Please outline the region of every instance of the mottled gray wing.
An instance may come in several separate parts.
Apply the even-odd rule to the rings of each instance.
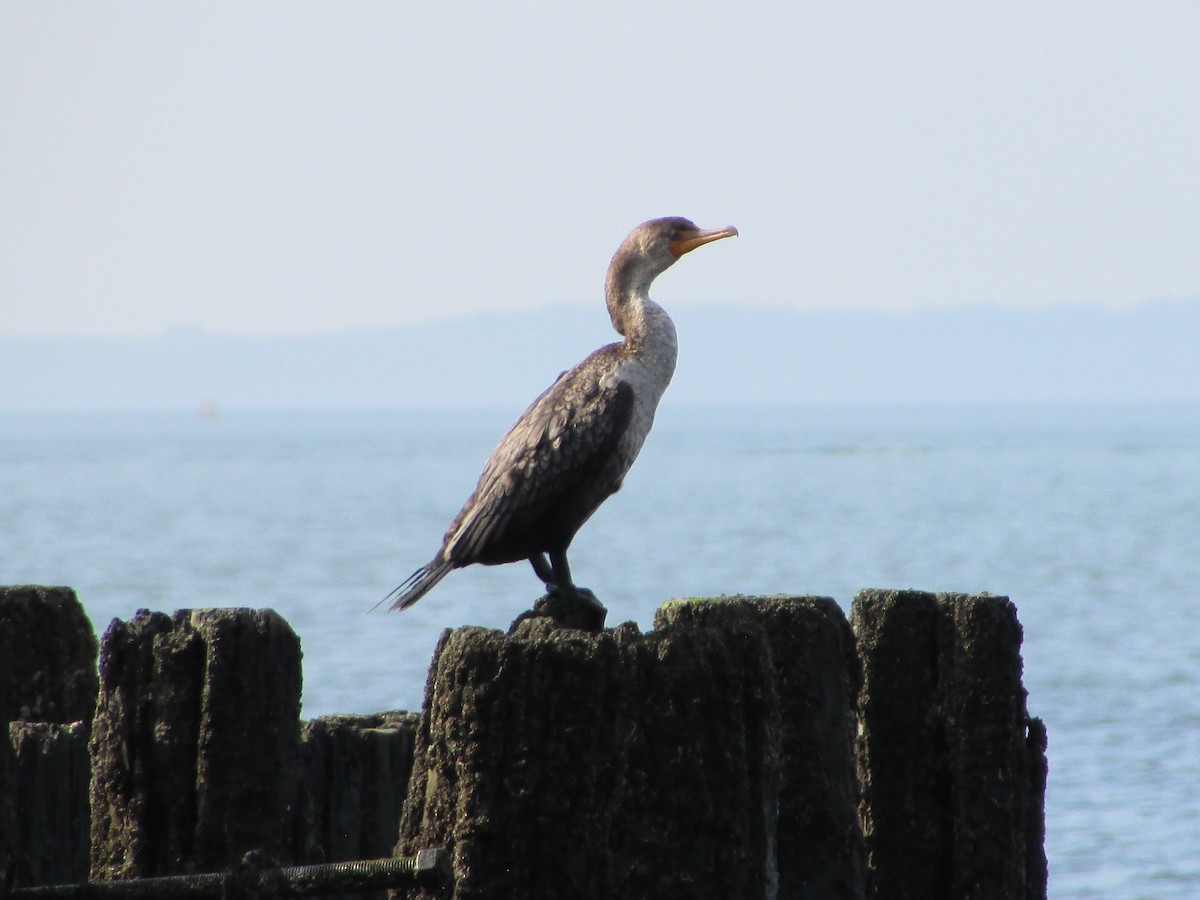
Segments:
[[[557,500],[580,485],[584,478],[598,476],[631,419],[634,397],[630,386],[613,378],[581,378],[588,361],[565,373],[527,409],[492,453],[473,494],[446,533],[443,554],[461,565],[479,558],[493,541],[519,531],[534,521]]]

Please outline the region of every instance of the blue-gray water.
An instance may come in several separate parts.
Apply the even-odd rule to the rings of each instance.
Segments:
[[[626,486],[581,531],[572,554],[573,572],[609,606],[609,623],[631,619],[648,628],[654,606],[670,596],[779,592],[833,595],[846,609],[856,589],[869,586],[1003,593],[1015,599],[1025,630],[1025,679],[1031,712],[1047,721],[1050,736],[1047,824],[1053,898],[1193,898],[1200,892],[1200,406],[930,407],[703,411],[671,408],[670,397]],[[221,413],[210,421],[190,414],[0,415],[0,583],[63,583],[75,587],[98,629],[137,610],[239,605],[275,607],[301,635],[305,653],[305,715],[419,707],[427,663],[441,628],[469,623],[505,627],[541,590],[528,565],[458,571],[402,616],[367,610],[430,555],[514,411]]]

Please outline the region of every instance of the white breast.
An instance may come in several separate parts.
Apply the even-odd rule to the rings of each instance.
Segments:
[[[630,466],[639,452],[652,426],[657,407],[674,374],[678,352],[677,333],[672,320],[661,307],[646,298],[641,305],[636,339],[630,341],[626,356],[608,377],[628,384],[634,391],[634,408],[630,424],[619,445],[620,452]]]

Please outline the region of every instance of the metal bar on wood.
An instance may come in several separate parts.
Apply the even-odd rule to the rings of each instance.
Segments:
[[[138,900],[142,898],[161,898],[168,900],[179,898],[245,898],[298,897],[326,893],[345,893],[403,886],[407,884],[432,884],[449,877],[449,854],[443,847],[420,850],[414,856],[284,867],[272,865],[261,866],[248,859],[227,872],[14,888],[0,895],[15,900]]]

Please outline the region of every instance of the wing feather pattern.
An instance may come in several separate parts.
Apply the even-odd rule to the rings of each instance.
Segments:
[[[548,549],[540,545],[533,549],[548,516],[557,512],[556,527],[567,528],[566,541],[599,504],[617,488],[633,460],[616,452],[634,411],[634,389],[612,375],[619,346],[615,344],[602,348],[562,375],[527,408],[488,458],[475,489],[446,532],[440,552],[383,599],[393,610],[410,607],[452,570],[472,563],[512,561]]]
[[[633,406],[633,391],[628,385],[602,375],[610,367],[597,365],[611,347],[600,350],[575,368],[563,374],[520,417],[487,461],[475,490],[446,533],[442,555],[457,567],[488,558],[489,551],[535,524],[547,510],[572,495],[584,506],[591,504],[583,518],[617,487],[630,462],[614,458],[614,450],[630,419]]]

